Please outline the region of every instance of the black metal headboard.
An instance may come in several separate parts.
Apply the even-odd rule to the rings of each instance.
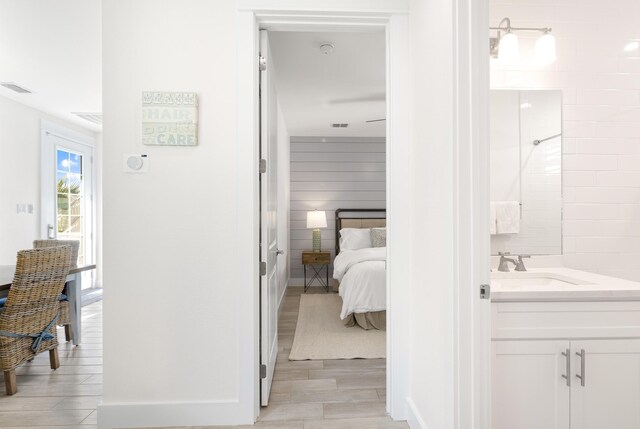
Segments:
[[[386,209],[344,209],[340,208],[335,211],[335,243],[336,257],[340,252],[340,244],[339,246],[340,238],[340,231],[342,228],[342,219],[359,219],[363,220],[386,219]],[[360,213],[383,213],[385,216],[365,216],[361,215],[349,216],[343,216],[346,214],[357,214]]]

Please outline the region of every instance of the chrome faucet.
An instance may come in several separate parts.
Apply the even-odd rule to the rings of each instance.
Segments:
[[[508,252],[499,252],[500,258],[498,269],[498,271],[503,272],[509,272],[510,270],[508,264],[508,262],[510,262],[517,266],[517,262],[514,259],[505,257],[506,255],[510,255],[510,253]]]
[[[498,271],[503,272],[509,272],[510,270],[508,264],[509,262],[513,263],[515,267],[514,270],[517,271],[527,271],[524,263],[523,258],[530,258],[530,255],[513,255],[518,257],[518,259],[509,258],[505,257],[511,254],[508,252],[499,252],[500,258],[499,264]]]

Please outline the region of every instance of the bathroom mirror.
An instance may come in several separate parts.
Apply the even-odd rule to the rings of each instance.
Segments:
[[[562,93],[557,90],[491,90],[490,153],[491,253],[508,252],[512,254],[541,255],[562,254]]]

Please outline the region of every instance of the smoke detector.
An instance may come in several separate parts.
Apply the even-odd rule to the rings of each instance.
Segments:
[[[334,52],[334,46],[333,44],[328,42],[325,42],[320,45],[320,50],[324,55],[328,55]]]

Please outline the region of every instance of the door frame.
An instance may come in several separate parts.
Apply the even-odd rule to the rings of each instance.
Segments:
[[[393,289],[387,287],[387,410],[394,419],[406,419],[406,398],[408,386],[409,272],[405,269],[395,269],[393,260],[402,261],[409,246],[409,189],[401,184],[409,182],[409,139],[408,34],[408,17],[406,13],[355,14],[351,12],[342,16],[332,14],[328,17],[323,14],[304,11],[271,12],[248,9],[239,11],[239,59],[238,75],[239,95],[239,122],[246,125],[239,128],[239,217],[243,225],[256,225],[257,201],[257,85],[258,29],[286,31],[386,31],[387,136],[386,140],[388,253],[387,284],[395,284]],[[259,361],[256,357],[258,339],[258,280],[257,227],[247,227],[243,237],[239,237],[242,249],[240,254],[252,256],[251,270],[243,270],[241,284],[254,284],[246,295],[246,302],[252,302],[254,310],[251,330],[255,333],[253,344],[246,344],[242,368],[252,368],[242,374],[241,394],[252,395],[244,387],[252,383],[257,391]],[[254,416],[259,416],[259,400],[253,392]]]
[[[409,261],[411,237],[410,214],[412,189],[409,69],[409,2],[376,1],[370,7],[361,2],[306,1],[292,7],[292,2],[273,0],[240,0],[237,18],[237,119],[238,141],[236,178],[238,201],[238,278],[241,291],[239,301],[248,313],[238,327],[240,338],[239,401],[247,415],[259,416],[259,318],[258,197],[258,130],[257,93],[258,71],[258,29],[312,31],[361,30],[373,25],[385,27],[387,44],[387,210],[389,231],[387,285],[394,284],[394,289],[387,288],[388,317],[387,334],[387,411],[394,420],[410,419],[411,426],[426,428],[431,415],[418,416],[408,405],[412,384],[420,381],[410,380],[410,329],[420,329],[410,326],[410,269],[405,264],[397,270],[393,262]],[[478,285],[489,281],[488,187],[488,114],[489,62],[486,32],[488,25],[488,0],[453,0],[451,7],[453,13],[452,34],[444,34],[444,43],[450,42],[454,55],[453,71],[455,75],[453,141],[454,164],[451,171],[454,179],[453,260],[453,308],[444,311],[451,312],[452,335],[451,345],[453,386],[443,386],[452,394],[447,400],[451,410],[451,428],[489,429],[490,425],[490,322],[489,301],[479,301]]]
[[[47,189],[54,189],[56,181],[56,169],[51,167],[55,165],[56,153],[54,146],[48,139],[49,135],[68,141],[71,145],[84,147],[90,152],[91,174],[90,192],[91,196],[89,205],[91,212],[90,226],[92,234],[90,252],[90,262],[95,263],[97,255],[97,238],[96,185],[97,179],[95,159],[96,143],[95,138],[69,129],[53,122],[41,120],[41,158],[40,166],[41,177],[40,184],[40,238],[47,239],[47,213],[55,213],[55,197],[50,200],[47,199]],[[93,274],[90,274],[94,281]]]

